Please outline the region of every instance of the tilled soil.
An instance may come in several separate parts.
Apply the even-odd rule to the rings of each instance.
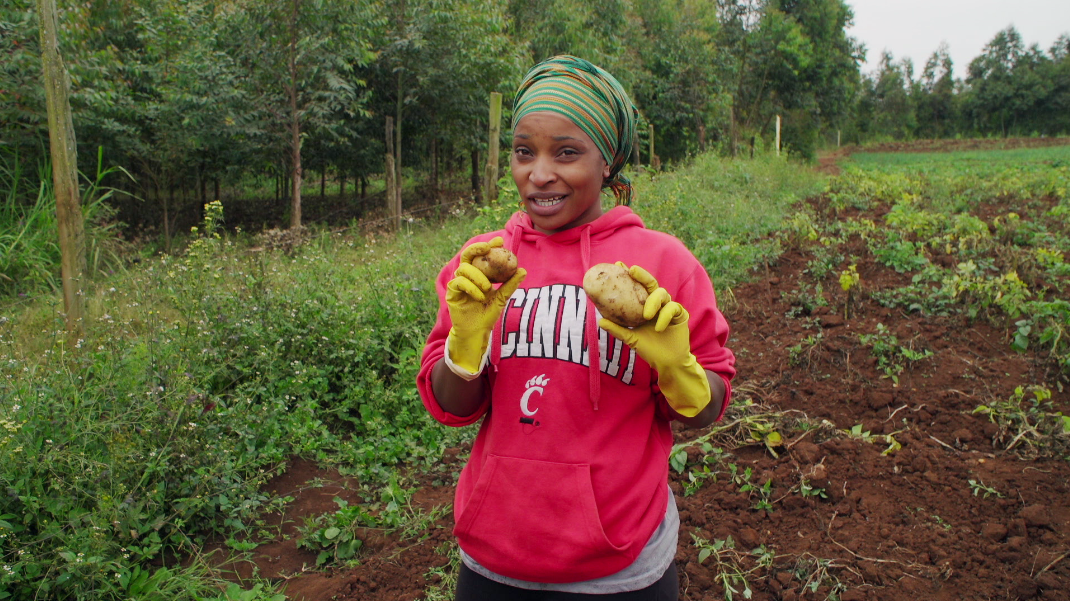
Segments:
[[[1008,452],[1006,434],[974,408],[1010,397],[1018,385],[1044,384],[1053,389],[1054,408],[1070,414],[1070,395],[1056,387],[1057,373],[1034,355],[1011,352],[1007,329],[960,316],[932,317],[883,308],[864,293],[903,284],[910,279],[874,262],[858,241],[847,252],[858,257],[863,293],[846,312],[835,269],[823,284],[829,306],[805,311],[791,304],[802,283],[811,283],[805,251],[790,251],[757,280],[722,296],[721,303],[733,330],[730,346],[737,352],[736,409],[714,429],[754,415],[769,415],[784,440],[775,457],[764,445],[748,440],[747,429],[731,428],[709,441],[727,454],[709,467],[718,473],[685,497],[688,475],[671,472],[681,516],[678,562],[682,600],[707,601],[726,598],[725,583],[736,588],[735,599],[744,598],[744,583],[755,600],[834,599],[860,601],[1067,599],[1070,588],[1070,515],[1067,452],[1038,453],[1027,434]],[[424,598],[424,590],[438,580],[429,570],[446,565],[452,525],[449,513],[417,537],[404,540],[396,533],[366,530],[359,566],[328,572],[302,571],[315,563],[315,554],[296,548],[292,540],[301,517],[335,510],[331,497],[348,491],[343,479],[298,460],[270,489],[296,498],[278,522],[290,540],[261,546],[252,555],[261,576],[286,581],[285,592],[293,599],[411,600]],[[903,370],[897,383],[885,376],[858,335],[875,333],[880,323],[904,346],[934,354]],[[452,486],[433,486],[427,475],[413,505],[428,510],[452,502]],[[693,537],[724,546],[701,562]],[[444,460],[455,471],[462,467],[468,449],[451,449]],[[677,429],[676,442],[691,442],[709,431]],[[707,457],[697,445],[688,451],[691,466]],[[238,574],[250,575],[254,564],[234,564]],[[891,443],[882,435],[892,435],[902,448],[885,454]],[[325,478],[329,487],[309,487],[312,478]],[[811,335],[818,342],[790,351]],[[816,493],[800,495],[803,479]],[[869,437],[847,435],[855,425]],[[773,509],[756,509],[764,497]],[[737,467],[737,478],[730,477],[729,464]],[[759,488],[771,481],[767,496]],[[723,578],[736,572],[742,579]]]

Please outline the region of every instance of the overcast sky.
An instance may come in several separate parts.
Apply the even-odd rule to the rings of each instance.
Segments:
[[[948,43],[955,77],[962,78],[967,75],[967,67],[999,31],[1013,24],[1021,35],[1026,48],[1037,42],[1044,51],[1049,50],[1059,35],[1070,32],[1070,0],[845,0],[854,10],[854,25],[847,33],[865,44],[867,62],[861,66],[864,73],[875,71],[883,50],[889,50],[897,61],[908,56],[914,62],[916,76],[920,75],[928,58],[944,40]]]

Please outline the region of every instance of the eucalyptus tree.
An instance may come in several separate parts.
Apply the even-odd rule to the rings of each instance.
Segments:
[[[669,160],[682,158],[689,153],[704,151],[710,138],[719,138],[721,130],[727,129],[731,97],[719,76],[731,59],[716,43],[720,25],[716,13],[708,10],[706,2],[692,0],[670,3],[653,0],[638,0],[634,6],[641,33],[630,38],[642,67],[634,77],[633,99],[647,121],[654,125],[657,139],[656,146],[660,158]]]
[[[508,11],[514,26],[514,37],[526,43],[532,63],[560,54],[576,55],[604,68],[618,78],[626,89],[630,87],[636,57],[629,54],[630,15],[628,2],[624,0],[590,0],[582,3],[569,0],[509,0]]]
[[[47,118],[45,114],[44,90],[40,80],[42,69],[40,47],[37,34],[36,11],[33,7],[34,0],[11,0],[0,7],[0,151],[13,153],[31,165],[36,163],[43,150],[42,140],[47,136]]]
[[[722,25],[720,43],[736,60],[728,65],[725,76],[733,88],[733,106],[731,124],[733,142],[746,133],[767,133],[774,116],[780,112],[793,111],[788,127],[796,127],[796,148],[806,153],[811,152],[816,131],[846,116],[859,83],[859,64],[863,56],[861,45],[845,33],[854,15],[843,0],[718,0],[718,10]]]
[[[344,0],[234,0],[229,3],[227,53],[237,61],[241,79],[240,85],[249,105],[249,115],[272,142],[268,148],[285,147],[292,184],[289,210],[291,227],[301,227],[302,143],[308,135],[319,135],[343,124],[338,114],[357,119],[361,111],[359,91],[365,83],[354,76],[354,70],[373,58],[368,41],[368,26],[374,17],[367,3],[355,3]]]
[[[1023,41],[1018,31],[1013,26],[1000,31],[985,47],[981,54],[970,63],[968,76],[965,81],[970,87],[970,93],[967,101],[967,110],[974,126],[981,132],[996,132],[1007,136],[1014,128],[1016,119],[1015,108],[1019,103],[1014,72],[1016,64],[1025,52]]]
[[[951,58],[948,45],[944,41],[928,59],[913,93],[917,119],[917,136],[925,138],[941,138],[950,134],[957,125],[957,104],[955,94],[955,82],[953,76],[953,62]]]
[[[458,151],[476,156],[485,144],[488,94],[492,91],[510,93],[519,80],[524,65],[522,51],[508,33],[508,18],[500,3],[489,0],[388,0],[384,4],[377,45],[378,59],[366,70],[373,90],[372,112],[380,132],[386,115],[394,119],[396,165],[400,172],[400,165],[430,157],[430,170],[435,174],[444,157]]]

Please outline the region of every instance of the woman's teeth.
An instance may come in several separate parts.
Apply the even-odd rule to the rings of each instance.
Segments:
[[[541,207],[547,207],[552,206],[557,203],[563,200],[565,196],[559,196],[554,198],[544,199],[533,199],[534,204]]]

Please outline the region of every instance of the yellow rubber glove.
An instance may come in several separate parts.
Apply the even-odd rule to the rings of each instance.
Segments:
[[[690,348],[690,333],[687,323],[689,316],[687,312],[679,303],[672,301],[667,291],[659,286],[655,278],[642,267],[632,266],[629,270],[630,275],[647,289],[649,296],[644,306],[644,318],[649,321],[633,329],[618,325],[604,318],[599,321],[599,326],[618,339],[623,341],[658,372],[658,384],[667,401],[676,412],[686,417],[695,417],[711,401],[711,392],[705,370],[699,365]],[[628,266],[618,262],[623,268]]]
[[[490,336],[506,303],[526,276],[526,271],[519,267],[513,276],[494,291],[490,281],[481,271],[472,265],[472,258],[486,254],[493,248],[503,246],[502,237],[496,237],[488,242],[475,243],[462,250],[461,263],[455,273],[455,277],[448,284],[445,298],[452,325],[447,338],[447,364],[453,372],[465,379],[475,379],[485,367]]]

